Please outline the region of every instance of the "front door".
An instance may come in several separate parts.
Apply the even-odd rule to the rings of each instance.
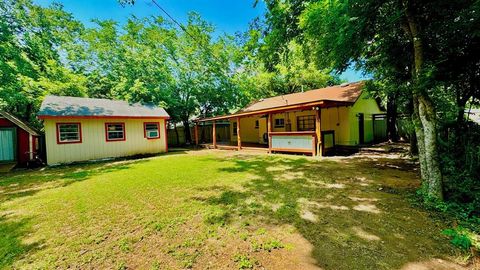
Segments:
[[[359,144],[364,144],[364,115],[363,113],[359,113],[358,116],[359,135]]]
[[[0,128],[0,162],[10,162],[15,160],[15,153],[16,147],[15,140],[16,136],[14,128]]]

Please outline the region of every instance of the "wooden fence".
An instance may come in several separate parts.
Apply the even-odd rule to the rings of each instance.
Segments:
[[[177,127],[175,132],[175,128],[170,128],[167,130],[168,138],[168,146],[176,146],[185,145],[186,143],[185,129],[182,125],[182,127]],[[213,130],[212,125],[199,125],[198,131],[199,137],[199,143],[212,143],[213,139],[212,138]],[[216,130],[217,142],[230,142],[230,126],[227,124],[216,124]],[[191,139],[193,143],[195,139],[194,136],[194,128],[193,125],[190,129]],[[178,137],[176,136],[178,132]]]

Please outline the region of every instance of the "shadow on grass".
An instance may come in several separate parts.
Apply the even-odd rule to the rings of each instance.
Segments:
[[[30,170],[18,171],[2,175],[2,179],[0,181],[0,204],[13,199],[14,199],[33,195],[42,190],[67,186],[73,183],[83,181],[88,179],[95,175],[121,170],[128,169],[130,165],[116,165],[103,162],[101,163],[79,164],[70,165],[66,166],[50,167],[34,170]]]
[[[19,217],[9,211],[8,202],[14,199],[35,195],[38,191],[63,187],[86,180],[96,176],[129,169],[134,165],[150,161],[145,157],[154,157],[151,155],[147,156],[143,155],[106,161],[90,162],[80,163],[43,168],[32,170],[20,170],[0,175],[0,210],[5,211],[0,214],[0,269],[9,268],[17,260],[27,255],[31,252],[42,248],[43,242],[35,239],[29,239],[29,235],[33,230],[32,226],[35,222],[34,217],[28,219],[26,218],[19,220]],[[174,155],[183,153],[181,150],[167,155]]]
[[[5,216],[1,216],[0,219],[0,269],[4,269],[10,267],[17,258],[23,254],[28,252],[39,248],[42,244],[41,242],[37,242],[29,243],[27,241],[23,240],[27,235],[30,230],[29,227],[29,219],[23,219],[19,221],[9,221]]]
[[[429,217],[427,213],[413,207],[407,198],[419,184],[417,176],[412,165],[399,160],[368,159],[318,160],[302,158],[287,158],[280,156],[260,156],[236,155],[230,159],[236,166],[220,169],[228,173],[246,172],[254,178],[247,182],[241,191],[216,188],[218,195],[201,199],[205,203],[223,207],[225,215],[217,219],[209,217],[213,222],[226,223],[248,218],[274,225],[289,224],[294,226],[300,234],[314,246],[312,254],[319,266],[325,269],[398,269],[410,262],[416,262],[433,258],[441,258],[451,253],[448,242],[440,233],[445,225],[438,221]]]
[[[17,198],[34,195],[39,191],[52,188],[64,187],[73,183],[86,180],[96,175],[127,169],[133,164],[137,164],[148,161],[146,158],[158,156],[175,155],[185,153],[184,149],[172,153],[156,155],[138,155],[110,160],[87,162],[80,162],[72,164],[55,166],[29,170],[20,170],[8,173],[0,174],[0,203],[2,203]]]

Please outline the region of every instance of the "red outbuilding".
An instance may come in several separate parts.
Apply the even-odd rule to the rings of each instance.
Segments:
[[[35,155],[38,151],[39,147],[39,139],[40,135],[38,131],[33,128],[27,123],[9,113],[4,111],[0,111],[0,164],[10,163],[19,165],[20,166],[25,166],[29,160],[34,159]]]

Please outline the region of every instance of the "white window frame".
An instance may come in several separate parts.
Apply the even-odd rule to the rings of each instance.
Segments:
[[[111,122],[109,123],[105,123],[105,132],[106,140],[107,142],[116,141],[124,141],[126,140],[126,136],[125,123],[123,122]],[[112,133],[116,133],[121,132],[116,130],[114,131],[110,131],[108,127],[114,125],[118,125],[122,126],[122,130],[121,131],[123,136],[120,138],[109,138],[109,134]]]
[[[159,139],[160,137],[160,123],[158,122],[144,122],[144,137],[148,139]],[[149,130],[147,129],[147,125],[156,125],[157,129],[157,136],[153,137],[150,137],[149,134]]]
[[[82,138],[81,123],[75,122],[71,122],[69,123],[56,123],[57,135],[57,144],[81,143],[82,142]],[[62,133],[62,126],[66,126],[68,125],[76,125],[77,127],[77,131],[63,131]],[[77,134],[78,139],[73,139],[75,140],[70,139],[66,139],[62,140],[62,134]]]

